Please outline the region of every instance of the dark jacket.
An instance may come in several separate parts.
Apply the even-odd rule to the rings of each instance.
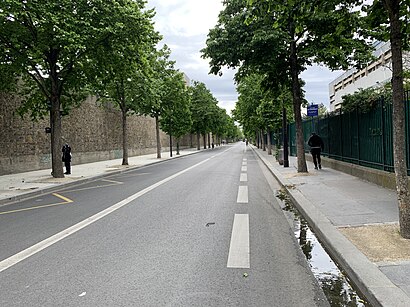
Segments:
[[[322,151],[324,148],[324,144],[322,139],[316,134],[312,134],[308,141],[308,145],[312,148],[320,148]]]
[[[65,162],[71,162],[71,147],[67,144],[65,144],[62,149],[62,161]]]

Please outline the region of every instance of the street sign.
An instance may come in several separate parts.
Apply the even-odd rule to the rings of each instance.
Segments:
[[[313,105],[308,105],[307,110],[307,116],[318,116],[318,105],[316,104],[311,104]]]

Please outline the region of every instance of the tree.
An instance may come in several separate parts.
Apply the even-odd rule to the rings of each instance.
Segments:
[[[137,112],[140,105],[149,100],[149,76],[150,64],[148,55],[155,52],[155,44],[159,42],[160,36],[154,31],[152,20],[154,14],[153,11],[145,11],[145,17],[140,21],[139,30],[139,34],[132,40],[126,40],[122,42],[113,39],[110,44],[106,44],[96,51],[95,72],[94,78],[91,83],[99,100],[112,102],[120,109],[122,117],[122,141],[123,154],[122,165],[128,165],[128,143],[127,120],[128,116]],[[118,37],[121,39],[131,36],[136,29],[125,28],[130,32]]]
[[[31,113],[32,118],[39,118],[50,114],[51,137],[52,173],[54,177],[64,177],[61,156],[61,114],[67,112],[85,97],[87,73],[92,73],[88,68],[92,62],[95,51],[114,40],[118,43],[124,42],[129,47],[133,41],[139,41],[139,33],[145,33],[143,20],[148,16],[144,11],[145,1],[120,0],[116,1],[61,0],[57,2],[48,0],[38,1],[25,1],[11,0],[0,2],[0,48],[5,51],[0,54],[0,74],[5,72],[8,79],[21,79],[18,92],[23,98],[22,113]]]
[[[235,132],[236,132],[234,128],[235,126],[232,127],[233,121],[226,112],[226,110],[217,106],[215,107],[211,126],[211,130],[213,139],[213,143],[217,142],[219,145],[222,138],[234,138],[235,136]]]
[[[303,102],[302,93],[302,85],[299,78],[301,72],[312,63],[324,63],[333,68],[347,68],[350,61],[359,57],[353,58],[352,54],[366,54],[367,46],[364,42],[355,36],[355,31],[359,25],[359,13],[352,11],[355,1],[347,1],[335,0],[331,1],[319,0],[284,1],[272,0],[226,0],[224,11],[220,14],[217,26],[208,33],[207,47],[202,50],[204,57],[210,58],[211,72],[218,74],[223,66],[234,67],[241,67],[240,74],[246,74],[250,71],[265,73],[275,87],[278,80],[282,85],[291,87],[293,98],[293,112],[296,124],[298,167],[298,172],[307,172],[306,162],[304,152],[304,144],[301,111],[301,106]]]
[[[186,84],[183,76],[179,71],[174,71],[166,81],[165,96],[161,99],[164,106],[163,112],[160,121],[160,128],[169,135],[171,141],[173,135],[177,141],[177,155],[179,155],[179,139],[191,130],[192,123],[190,107],[190,98]],[[172,144],[170,149],[172,155]]]
[[[357,110],[364,113],[370,111],[376,107],[381,96],[382,96],[379,89],[371,88],[364,89],[360,89],[352,94],[347,94],[342,97],[342,104],[341,109],[346,112],[351,112]]]
[[[150,64],[152,69],[151,76],[149,80],[150,84],[149,93],[149,99],[141,101],[138,107],[138,113],[142,115],[149,116],[155,119],[157,147],[157,158],[161,158],[160,124],[160,119],[169,99],[168,95],[170,79],[175,74],[174,62],[169,60],[171,52],[168,46],[164,45],[162,49],[152,54],[150,58]]]
[[[257,113],[257,109],[261,102],[263,98],[263,94],[260,87],[261,81],[260,75],[255,74],[251,74],[243,78],[239,82],[237,87],[237,91],[239,94],[237,103],[233,112],[234,119],[239,122],[242,126],[246,137],[250,138],[256,134],[261,129],[260,124],[259,117]]]
[[[258,107],[256,111],[257,115],[260,117],[260,121],[264,123],[264,131],[266,131],[267,137],[268,155],[272,155],[271,136],[272,129],[279,128],[282,123],[281,109],[276,106],[281,106],[274,103],[272,99],[263,99],[261,103]]]
[[[239,138],[243,138],[243,135],[240,129],[235,123],[232,117],[231,117],[225,113],[226,115],[226,120],[227,120],[225,129],[225,134],[221,136],[227,137],[226,138],[234,140]]]
[[[403,23],[404,17],[408,20],[410,12],[408,1],[392,0],[375,0],[372,5],[366,7],[368,14],[367,19],[369,23],[370,34],[377,39],[390,40],[392,56],[392,78],[391,82],[392,88],[393,120],[393,148],[394,164],[399,211],[400,233],[405,238],[410,239],[410,195],[408,185],[407,168],[406,161],[405,120],[403,74],[403,56],[402,54],[403,46],[409,50],[409,37],[410,35],[407,23]],[[377,26],[378,32],[372,31],[374,26]]]
[[[196,133],[197,137],[197,149],[200,150],[200,135],[202,134],[204,137],[204,148],[206,145],[206,133],[210,131],[211,122],[212,116],[212,111],[213,107],[217,105],[217,101],[207,87],[202,82],[194,81],[192,86],[190,87],[191,103],[192,124],[192,128],[191,132]]]
[[[279,84],[275,87],[269,85],[269,81],[265,75],[252,73],[247,76],[241,78],[237,87],[239,95],[239,99],[234,111],[234,116],[237,121],[241,123],[244,128],[246,138],[249,138],[257,131],[261,129],[266,130],[269,136],[271,131],[278,130],[282,127],[282,113],[284,108],[291,110],[291,92],[285,87],[281,87]],[[270,138],[268,138],[268,153],[271,154],[271,149]],[[294,117],[288,115],[286,120],[290,120]],[[291,115],[291,112],[286,113]]]

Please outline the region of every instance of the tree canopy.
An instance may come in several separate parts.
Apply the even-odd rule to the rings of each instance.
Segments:
[[[218,23],[208,34],[207,45],[202,51],[205,58],[210,58],[211,72],[216,74],[221,72],[222,66],[235,67],[240,67],[237,79],[251,72],[265,73],[273,88],[279,83],[290,88],[292,92],[293,112],[296,123],[297,139],[298,171],[303,172],[307,171],[304,153],[304,145],[301,112],[301,106],[303,102],[302,85],[299,78],[300,73],[313,63],[324,63],[333,69],[340,68],[347,68],[349,63],[354,62],[359,63],[368,53],[364,40],[355,35],[357,30],[360,26],[360,19],[359,12],[354,12],[355,1],[343,1],[337,0],[329,1],[321,0],[313,1],[309,0],[293,1],[263,0],[226,0],[224,10],[220,13]]]
[[[23,100],[22,113],[30,113],[33,118],[40,118],[50,113],[52,154],[52,172],[54,177],[64,177],[60,156],[61,144],[61,112],[67,112],[74,106],[82,101],[87,92],[87,77],[94,74],[93,63],[97,56],[104,57],[103,52],[111,47],[125,54],[134,52],[136,47],[152,33],[152,11],[145,9],[146,0],[135,1],[129,0],[110,1],[64,0],[56,2],[48,0],[40,1],[23,1],[11,0],[0,2],[0,48],[5,51],[0,54],[0,73],[11,82],[6,89],[18,91]]]

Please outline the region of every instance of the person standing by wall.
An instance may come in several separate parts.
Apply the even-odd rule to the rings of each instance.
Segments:
[[[64,163],[66,170],[67,171],[63,174],[71,174],[71,148],[67,143],[63,146],[62,151],[62,160]]]
[[[315,169],[321,169],[321,150],[325,149],[324,148],[324,144],[323,141],[319,135],[318,135],[314,132],[313,131],[308,141],[308,144],[311,148],[310,152],[311,152],[313,160],[314,166],[315,164]]]

